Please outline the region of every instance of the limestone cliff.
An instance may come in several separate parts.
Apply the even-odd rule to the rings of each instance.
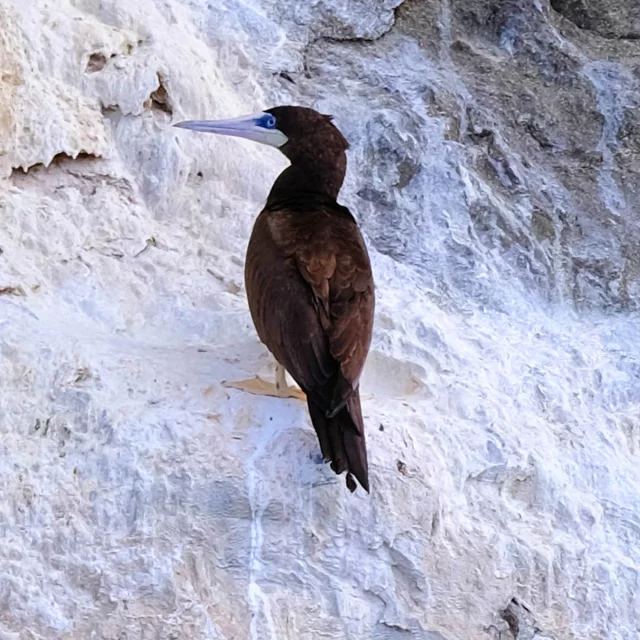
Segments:
[[[636,640],[640,633],[640,28],[636,0],[131,0],[1,0],[0,13],[0,639],[129,639]],[[304,104],[332,114],[351,143],[348,177],[341,197],[360,222],[371,250],[379,296],[374,341],[362,384],[373,492],[352,494],[316,459],[319,449],[303,404],[259,397],[225,389],[222,380],[272,374],[272,361],[254,334],[243,289],[243,257],[252,224],[285,160],[277,151],[246,142],[171,129],[177,119],[232,117],[281,104]]]

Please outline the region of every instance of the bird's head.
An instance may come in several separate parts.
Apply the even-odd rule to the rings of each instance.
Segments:
[[[241,137],[278,148],[293,164],[313,159],[317,160],[319,156],[330,157],[340,157],[349,146],[345,138],[332,122],[332,117],[320,113],[310,108],[293,106],[279,106],[251,115],[225,120],[184,121],[175,124],[176,127],[202,132]]]

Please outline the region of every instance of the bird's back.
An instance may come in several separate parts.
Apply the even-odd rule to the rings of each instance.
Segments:
[[[347,208],[328,202],[297,202],[266,208],[257,218],[248,247],[245,268],[246,288],[251,314],[259,336],[275,357],[289,372],[307,395],[310,412],[325,458],[331,459],[335,472],[348,471],[347,484],[353,489],[352,472],[368,490],[364,436],[358,391],[358,382],[370,346],[374,311],[374,286],[367,248],[356,223]]]

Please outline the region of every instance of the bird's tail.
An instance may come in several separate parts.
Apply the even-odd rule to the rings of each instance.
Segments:
[[[322,454],[325,460],[330,461],[332,470],[337,474],[347,471],[346,482],[347,486],[352,493],[356,488],[354,476],[365,490],[369,492],[368,470],[364,428],[358,388],[349,397],[344,407],[333,418],[328,418],[325,412],[308,398],[308,404],[310,416],[320,444]]]

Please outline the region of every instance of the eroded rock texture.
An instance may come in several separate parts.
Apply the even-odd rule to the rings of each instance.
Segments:
[[[632,640],[640,634],[640,190],[640,47],[636,3],[529,0],[136,0],[5,0],[0,7],[0,475],[0,638],[209,639]],[[232,116],[292,102],[331,112],[351,143],[349,172],[342,198],[360,221],[371,246],[379,297],[374,344],[362,384],[372,472],[372,495],[352,494],[317,460],[318,446],[302,404],[227,391],[221,381],[272,372],[272,362],[254,335],[243,294],[242,261],[252,223],[285,160],[275,150],[170,128],[175,119]]]

